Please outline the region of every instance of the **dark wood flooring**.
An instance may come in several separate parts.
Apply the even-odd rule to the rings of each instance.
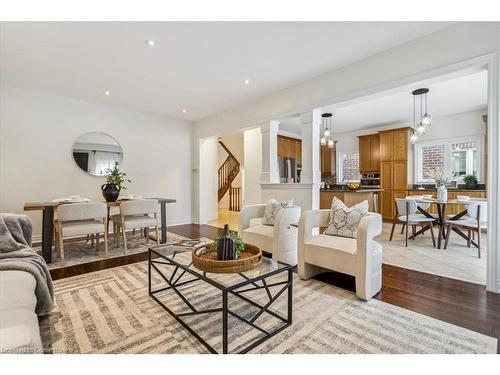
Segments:
[[[487,292],[485,286],[383,264],[383,283],[382,290],[375,298],[382,301],[456,325],[497,338],[498,342],[497,350],[500,354],[500,295]],[[132,263],[147,260],[147,253],[132,255],[108,259],[80,265],[70,266],[62,269],[50,270],[54,280]],[[189,238],[197,238],[201,237],[214,238],[222,233],[222,229],[206,225],[188,224],[168,227],[170,232]],[[318,280],[343,288],[354,291],[354,277],[332,272],[316,276]]]

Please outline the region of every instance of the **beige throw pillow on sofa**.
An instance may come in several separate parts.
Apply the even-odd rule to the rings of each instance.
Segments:
[[[293,199],[288,201],[280,202],[273,198],[272,198],[267,202],[267,206],[265,208],[264,216],[261,224],[268,225],[274,225],[276,218],[281,210],[293,206]]]
[[[324,232],[324,234],[352,238],[356,238],[357,234],[357,229],[362,217],[368,213],[368,201],[366,200],[359,203],[350,208],[345,205],[341,200],[336,197],[334,197],[331,208],[329,224],[327,228]]]

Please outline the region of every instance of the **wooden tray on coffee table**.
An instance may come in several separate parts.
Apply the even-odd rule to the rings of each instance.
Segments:
[[[212,245],[192,251],[192,257],[193,265],[198,269],[205,272],[214,273],[238,273],[248,271],[260,265],[262,261],[262,251],[257,247],[252,245],[246,244],[244,250],[240,252],[239,258],[235,260],[218,260],[215,248]]]

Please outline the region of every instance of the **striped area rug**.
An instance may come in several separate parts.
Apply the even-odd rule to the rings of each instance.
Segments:
[[[293,299],[293,322],[291,326],[254,349],[252,353],[496,353],[496,339],[376,300],[365,302],[357,300],[354,294],[315,280],[302,281],[294,274]],[[46,350],[55,353],[207,353],[206,349],[152,299],[147,295],[147,262],[143,262],[60,280],[55,282],[57,309],[41,322],[42,339]],[[214,313],[190,318],[189,324],[216,349],[221,351],[221,313]],[[211,308],[220,306],[220,291],[202,282],[183,287],[183,291],[197,308]],[[229,317],[229,348],[231,353],[246,346],[246,342],[260,338],[260,332],[235,319]],[[253,316],[257,310],[234,296],[230,296],[229,305],[232,310],[248,317]],[[165,293],[159,298],[177,312],[188,310],[174,293]],[[277,322],[276,318],[264,314],[257,321],[262,327],[269,327]],[[264,303],[268,301],[266,292],[262,289],[247,296]],[[286,292],[276,301],[276,310],[286,312]],[[161,279],[156,276],[152,285],[161,286]]]

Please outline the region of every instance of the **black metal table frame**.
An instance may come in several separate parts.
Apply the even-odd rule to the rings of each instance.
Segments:
[[[438,214],[437,218],[430,214],[428,212],[417,205],[418,211],[422,213],[426,217],[435,219],[435,220],[439,226],[439,231],[438,235],[437,248],[441,250],[441,242],[446,238],[445,227],[446,222],[445,217],[446,202],[436,202]],[[467,210],[464,210],[459,213],[451,217],[449,220],[458,220],[462,217],[467,214]],[[470,238],[459,229],[453,226],[452,230],[466,240]],[[416,232],[411,238],[413,239],[417,236],[424,233],[428,228],[424,228]],[[473,246],[477,247],[477,243],[471,239]]]
[[[259,276],[254,278],[249,278],[242,273],[238,274],[245,280],[232,286],[226,286],[206,277],[206,273],[201,274],[190,269],[192,262],[187,266],[165,256],[150,248],[148,263],[148,293],[155,301],[198,340],[209,352],[217,354],[217,351],[183,320],[181,317],[222,312],[222,342],[223,354],[228,354],[228,314],[236,318],[263,333],[264,335],[239,351],[240,354],[246,353],[291,325],[292,321],[292,299],[293,277],[292,266],[281,263],[284,267]],[[204,310],[197,310],[181,292],[177,287],[193,283],[201,280],[222,291],[222,307]],[[229,293],[260,309],[250,320],[229,309],[228,298]],[[176,313],[167,306],[155,295],[168,290],[173,291],[191,311],[183,313]],[[264,329],[254,322],[264,313],[270,314],[284,323],[270,331]],[[271,309],[272,304],[287,290],[287,317]],[[270,301],[263,305],[242,294],[257,289],[264,289]],[[152,291],[152,269],[169,285]],[[268,284],[265,279],[288,271],[287,280]],[[175,267],[169,278],[157,266],[157,264]],[[284,286],[273,296],[269,288],[280,285]],[[180,283],[181,278],[188,273],[195,277]],[[153,259],[153,254],[161,259],[159,260]],[[237,290],[246,286],[251,286],[242,290]],[[180,269],[180,274],[175,278]],[[262,285],[257,284],[260,280]],[[175,251],[172,258],[175,258]]]

